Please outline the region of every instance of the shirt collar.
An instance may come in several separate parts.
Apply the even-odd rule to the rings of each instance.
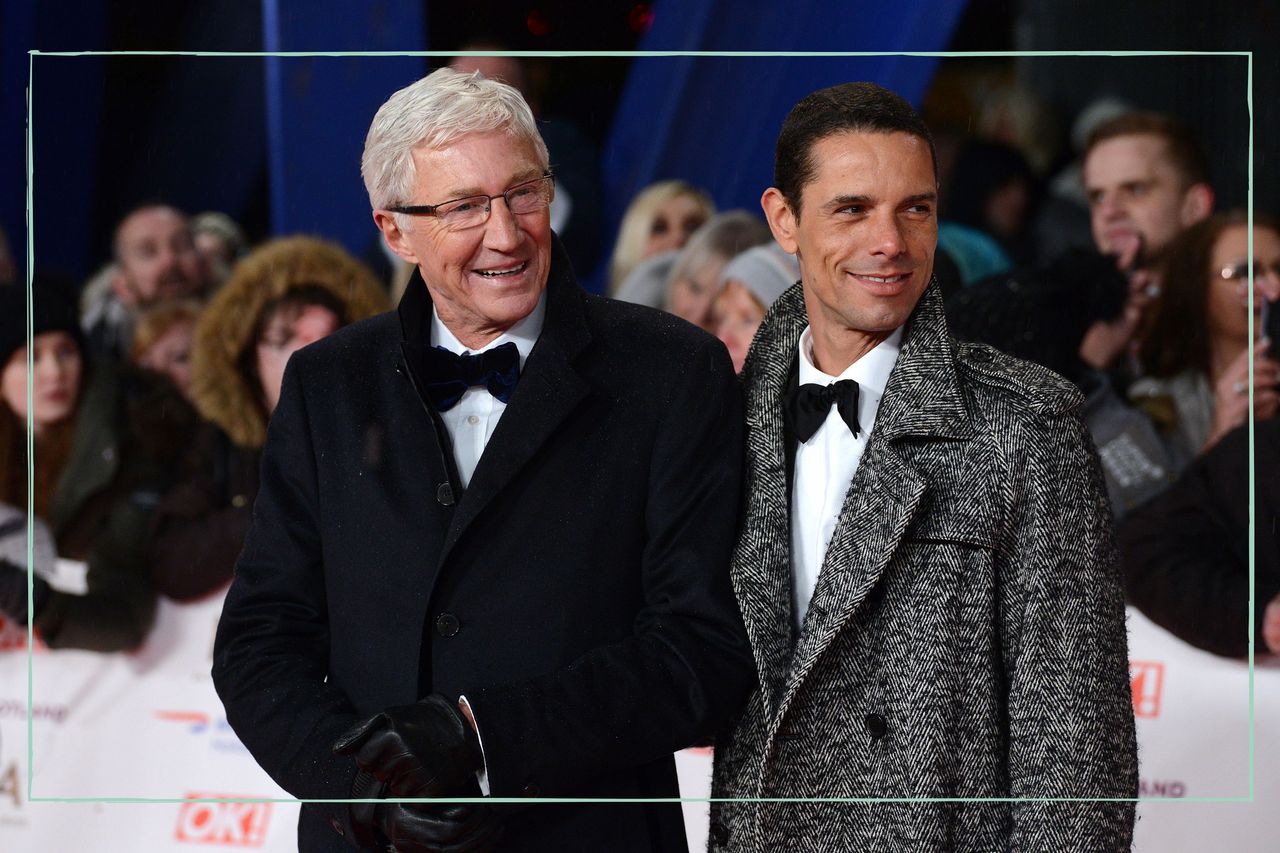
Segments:
[[[483,347],[473,351],[464,346],[442,321],[435,306],[432,306],[430,340],[432,345],[442,347],[456,354],[473,352],[477,353],[486,351],[509,342],[515,343],[519,354],[521,370],[522,369],[542,330],[546,306],[546,293],[545,288],[533,311]]]
[[[799,353],[799,384],[812,384],[827,385],[843,379],[853,379],[860,387],[882,395],[899,353],[903,334],[903,326],[899,326],[883,341],[850,365],[838,376],[832,376],[821,371],[813,364],[811,327],[806,326],[800,337],[798,345]]]

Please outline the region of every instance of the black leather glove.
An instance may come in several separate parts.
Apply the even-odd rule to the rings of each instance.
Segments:
[[[502,825],[498,822],[494,810],[487,804],[433,804],[386,802],[376,806],[375,814],[379,830],[397,853],[475,853],[492,850],[502,832]]]
[[[336,754],[353,756],[359,768],[371,774],[385,785],[389,796],[412,798],[440,797],[454,795],[466,791],[483,765],[477,734],[453,702],[438,694],[433,694],[414,704],[389,708],[352,728],[334,743],[333,750]]]
[[[0,611],[19,625],[28,625],[27,572],[22,568],[14,565],[7,560],[0,559]],[[32,617],[38,617],[49,597],[50,588],[47,582],[37,575],[33,577]]]
[[[482,853],[493,849],[503,830],[495,811],[487,804],[444,804],[381,802],[352,802],[350,812],[354,842],[363,849],[392,850],[402,853],[418,853],[422,851],[440,851],[444,853]],[[387,795],[387,787],[363,771],[358,773],[351,792],[353,800],[379,800]]]

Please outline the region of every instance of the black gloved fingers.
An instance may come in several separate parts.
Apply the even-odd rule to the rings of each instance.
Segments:
[[[438,805],[389,802],[379,807],[381,829],[398,853],[419,853],[425,851],[436,853],[476,853],[491,849],[503,829],[491,807],[483,804],[442,804]]]
[[[416,703],[389,708],[351,729],[334,743],[335,753],[353,756],[359,768],[374,775],[387,785],[393,795],[399,797],[427,797],[454,794],[463,789],[482,765],[477,735],[454,703],[436,693]]]
[[[390,721],[385,712],[381,712],[353,726],[337,739],[332,746],[332,750],[335,754],[346,755],[351,755],[364,744],[365,740],[377,731],[390,725]]]

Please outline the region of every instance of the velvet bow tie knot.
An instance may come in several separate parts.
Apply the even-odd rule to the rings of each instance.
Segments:
[[[855,436],[859,435],[857,412],[860,388],[854,380],[844,379],[827,385],[809,384],[802,385],[792,391],[784,400],[784,412],[787,428],[802,443],[807,442],[818,430],[827,419],[832,406],[836,406],[841,418]]]
[[[464,353],[460,355],[438,346],[425,351],[426,394],[437,411],[447,411],[457,404],[469,388],[479,386],[485,387],[494,398],[504,403],[508,403],[519,378],[519,352],[514,342],[509,342],[477,354]]]

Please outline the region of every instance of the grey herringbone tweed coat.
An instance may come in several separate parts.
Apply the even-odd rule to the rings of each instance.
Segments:
[[[959,344],[947,334],[939,290],[933,284],[912,315],[874,427],[826,554],[805,623],[793,637],[786,454],[780,403],[807,319],[799,284],[776,301],[757,336],[743,373],[747,402],[746,510],[731,574],[758,666],[759,685],[733,729],[717,746],[713,798],[930,798],[936,802],[713,802],[710,847],[717,851],[1021,851],[1106,853],[1130,848],[1134,814],[1133,802],[955,802],[975,798],[1133,798],[1137,792],[1137,763],[1124,620],[1109,509],[1095,451],[1079,416],[1080,394],[1056,374],[980,345]]]

